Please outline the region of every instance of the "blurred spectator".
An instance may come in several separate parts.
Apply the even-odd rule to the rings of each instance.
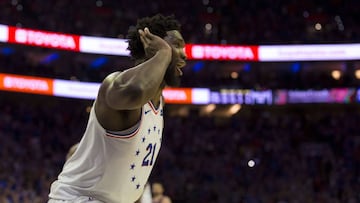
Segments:
[[[152,199],[152,203],[170,203],[172,202],[169,196],[165,195],[164,192],[165,192],[164,189],[163,185],[160,183],[156,182],[152,184],[152,192],[153,196]]]

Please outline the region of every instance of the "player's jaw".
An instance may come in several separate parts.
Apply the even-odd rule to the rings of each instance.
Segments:
[[[168,68],[165,74],[164,78],[166,85],[176,87],[180,86],[180,81],[181,83],[180,77],[181,77],[183,73],[181,69],[186,65],[186,62],[184,60],[180,60],[178,63],[173,65],[171,64]]]

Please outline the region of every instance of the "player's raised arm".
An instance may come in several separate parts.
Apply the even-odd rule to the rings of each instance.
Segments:
[[[172,50],[169,44],[163,39],[151,33],[147,27],[143,30],[139,30],[140,39],[143,44],[146,56],[140,64],[123,72],[119,72],[111,75],[105,79],[100,89],[100,93],[104,98],[108,106],[117,110],[124,110],[139,109],[153,97],[159,90],[160,86],[163,81],[166,70],[171,62]]]

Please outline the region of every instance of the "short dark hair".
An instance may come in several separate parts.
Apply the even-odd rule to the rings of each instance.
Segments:
[[[130,27],[128,33],[127,37],[128,41],[128,49],[130,52],[131,57],[135,60],[144,58],[145,57],[145,53],[144,48],[139,36],[138,30],[140,29],[144,29],[145,27],[149,28],[150,32],[162,38],[163,38],[168,34],[165,32],[172,30],[176,30],[180,31],[181,26],[179,22],[175,19],[174,15],[166,16],[161,15],[163,14],[157,14],[151,17],[145,17],[138,20],[136,26],[134,27],[135,26]]]

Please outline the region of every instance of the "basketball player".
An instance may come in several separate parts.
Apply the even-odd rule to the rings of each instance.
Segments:
[[[164,195],[164,189],[162,184],[160,183],[153,183],[152,186],[152,191],[153,195],[152,199],[152,203],[171,203],[171,199],[168,196]]]
[[[163,129],[163,105],[162,90],[166,85],[173,86],[179,85],[181,70],[185,65],[186,56],[183,50],[185,43],[180,32],[180,23],[172,16],[164,16],[159,14],[154,16],[139,19],[134,29],[129,29],[128,36],[130,53],[135,62],[135,66],[122,72],[115,72],[107,76],[102,83],[99,89],[98,95],[91,110],[86,130],[75,152],[66,162],[57,180],[52,183],[49,196],[49,203],[81,203],[85,202],[98,203],[132,203],[139,199],[146,184],[160,149]]]

